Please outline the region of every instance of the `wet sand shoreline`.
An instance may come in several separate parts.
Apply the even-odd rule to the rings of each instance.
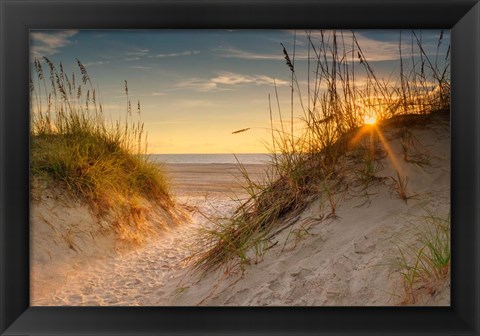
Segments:
[[[172,191],[176,197],[189,196],[195,196],[216,195],[221,194],[226,197],[230,197],[239,194],[244,193],[242,186],[244,184],[244,180],[237,164],[233,164],[219,163],[218,164],[206,163],[166,163],[161,165],[171,183]],[[264,176],[264,173],[267,168],[267,164],[245,164],[244,167],[252,179],[257,182],[261,182]]]

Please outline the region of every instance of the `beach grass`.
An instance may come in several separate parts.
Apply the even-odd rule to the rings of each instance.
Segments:
[[[441,288],[450,275],[451,251],[451,237],[450,214],[442,216],[436,215],[424,208],[426,214],[420,217],[420,221],[424,224],[422,226],[412,225],[411,233],[415,237],[410,244],[401,243],[397,244],[398,254],[396,258],[396,265],[403,280],[404,288],[405,292],[403,302],[405,304],[413,304],[417,302],[419,294],[425,289],[430,295],[442,289]]]
[[[403,129],[423,121],[425,116],[435,112],[448,113],[450,106],[449,49],[441,70],[438,63],[440,46],[443,40],[443,31],[439,36],[435,61],[431,61],[423,48],[421,40],[414,31],[410,37],[411,48],[416,51],[410,60],[402,55],[402,38],[399,43],[400,72],[395,82],[378,79],[354,32],[346,33],[339,31],[322,31],[314,37],[311,31],[305,31],[308,51],[308,74],[306,92],[302,92],[302,80],[298,78],[295,60],[295,47],[292,54],[282,45],[282,51],[291,79],[291,109],[285,119],[286,111],[281,111],[277,88],[274,82],[276,104],[271,104],[270,97],[271,143],[267,145],[271,153],[271,163],[268,168],[265,181],[258,183],[253,182],[244,170],[245,190],[250,196],[246,201],[241,201],[238,208],[231,217],[214,220],[214,228],[207,231],[205,249],[195,257],[195,268],[205,272],[223,266],[242,266],[249,263],[252,250],[259,254],[263,253],[271,235],[279,230],[289,218],[304,209],[315,199],[321,199],[325,206],[324,218],[334,218],[343,193],[352,188],[352,175],[356,184],[364,185],[362,190],[379,180],[376,175],[379,158],[376,152],[374,130],[383,125],[395,125]],[[408,177],[398,172],[393,178],[393,187],[399,198],[405,201],[409,200],[408,187]],[[361,165],[349,165],[345,156],[360,152],[354,158]],[[301,130],[294,131],[295,114],[300,111]],[[280,126],[274,123],[275,118],[280,119]],[[355,78],[361,75],[361,84]],[[272,105],[279,106],[275,113]],[[416,118],[401,118],[410,115]],[[359,134],[365,140],[359,141]]]
[[[106,121],[105,112],[85,66],[77,60],[79,76],[66,74],[61,63],[57,68],[48,58],[34,60],[30,84],[31,92],[31,123],[30,136],[31,146],[30,167],[32,180],[41,180],[47,183],[48,188],[68,195],[87,204],[94,213],[100,216],[109,215],[121,209],[135,210],[135,199],[142,198],[166,208],[173,206],[167,179],[158,166],[148,161],[146,153],[147,139],[141,119],[140,101],[133,112],[127,84],[125,80],[125,114],[112,123]],[[42,193],[38,188],[33,188],[32,193]]]

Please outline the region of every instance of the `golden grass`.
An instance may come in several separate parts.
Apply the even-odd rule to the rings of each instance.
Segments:
[[[378,158],[374,128],[381,124],[392,125],[399,122],[407,128],[408,122],[422,122],[420,118],[401,120],[404,115],[423,116],[435,111],[449,111],[450,101],[449,62],[449,48],[445,57],[444,67],[440,71],[437,63],[439,50],[443,37],[443,31],[439,38],[436,61],[432,63],[427,56],[418,37],[412,32],[411,48],[416,49],[419,55],[417,59],[412,59],[408,71],[406,67],[407,61],[399,54],[401,66],[398,82],[392,83],[379,79],[368,62],[354,33],[347,37],[343,31],[334,32],[321,31],[320,38],[314,41],[310,31],[306,31],[309,58],[308,63],[307,94],[303,96],[295,62],[295,47],[292,56],[282,43],[282,50],[286,64],[292,76],[292,89],[290,119],[291,131],[286,130],[287,121],[283,120],[276,85],[274,86],[281,128],[274,128],[272,105],[269,98],[271,127],[271,144],[267,146],[271,152],[271,162],[264,183],[255,183],[239,164],[245,180],[245,189],[249,194],[248,200],[240,203],[238,208],[231,218],[221,218],[214,221],[216,226],[206,233],[206,245],[195,259],[197,269],[207,271],[225,265],[229,269],[233,266],[242,266],[249,263],[253,250],[257,255],[265,252],[271,233],[276,231],[284,219],[303,209],[315,198],[322,199],[328,212],[323,218],[334,217],[343,193],[351,187],[346,181],[352,174],[364,186],[377,182]],[[410,197],[407,193],[408,177],[399,175],[394,179],[394,188],[400,198],[406,201]],[[303,129],[300,134],[293,133],[294,91],[298,95],[298,109],[302,115]],[[360,160],[363,167],[359,169],[358,165],[347,165],[345,158],[348,152],[359,148],[364,150]],[[354,78],[361,73],[367,80],[360,86]],[[365,120],[376,119],[374,124],[365,125]],[[358,140],[370,135],[370,141],[362,142]],[[311,78],[311,68],[315,69]]]
[[[144,198],[165,208],[170,207],[173,203],[169,194],[168,183],[163,173],[158,166],[149,162],[146,153],[146,137],[143,124],[140,120],[140,102],[137,103],[137,111],[132,112],[127,83],[125,80],[126,110],[123,122],[118,121],[110,125],[105,120],[103,107],[98,98],[86,69],[78,59],[77,64],[81,75],[80,80],[76,82],[75,72],[69,77],[63,70],[62,63],[58,68],[48,59],[34,60],[34,74],[31,79],[31,155],[30,166],[32,179],[46,180],[50,187],[60,188],[71,196],[87,203],[96,215],[104,216],[120,212],[123,217],[126,211],[133,214],[135,210],[135,199]],[[49,81],[44,70],[45,65],[48,69]],[[132,223],[138,222],[142,217],[137,217]]]

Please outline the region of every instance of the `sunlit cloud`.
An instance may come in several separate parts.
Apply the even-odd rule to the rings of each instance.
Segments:
[[[348,80],[350,87],[366,92],[356,97],[354,110],[361,121],[365,114],[372,114],[380,121],[388,106],[368,88],[372,77],[359,62],[357,52],[352,52],[352,34],[349,30],[337,31],[339,58],[348,62],[349,78],[332,77],[323,73],[321,68],[317,69],[313,47],[309,43],[305,30],[287,31],[282,30],[253,32],[241,30],[230,33],[215,34],[208,31],[180,34],[161,30],[157,35],[136,33],[120,34],[106,30],[92,31],[41,30],[31,32],[32,49],[37,57],[45,53],[57,65],[63,61],[66,71],[77,70],[75,58],[84,61],[96,86],[108,121],[124,120],[128,106],[123,84],[126,79],[130,88],[129,96],[134,112],[140,100],[143,121],[150,140],[165,147],[160,148],[150,147],[150,152],[202,152],[201,142],[217,143],[217,147],[207,148],[212,152],[225,152],[227,147],[235,152],[255,152],[264,151],[263,145],[257,139],[271,140],[271,121],[276,129],[290,133],[292,128],[297,136],[303,134],[304,109],[314,110],[319,120],[323,120],[322,97],[325,91],[335,84],[338,90],[343,91],[342,80]],[[399,54],[399,30],[355,30],[356,37],[379,82],[401,88]],[[421,105],[424,96],[440,94],[438,84],[430,74],[425,79],[411,84],[411,94],[416,97],[415,104]],[[418,56],[412,58],[412,32],[405,29],[402,33],[402,55],[404,59],[404,69],[411,69],[412,59],[416,64],[419,73],[423,64]],[[426,51],[434,65],[439,30],[416,32]],[[439,68],[443,65],[450,38],[446,30],[438,58]],[[296,77],[293,81],[280,42],[284,45],[295,68]],[[331,62],[332,30],[324,32],[327,40],[327,61]],[[322,52],[319,31],[312,30],[312,38],[317,52]],[[250,127],[248,132],[230,136],[230,132]],[[292,96],[291,83],[294,87],[292,123]],[[39,98],[39,105],[44,103],[43,93]],[[414,51],[419,52],[414,38]],[[343,58],[344,45],[348,56]],[[392,95],[392,100],[401,99]],[[352,60],[356,63],[351,67]]]
[[[200,78],[192,78],[181,82],[176,85],[177,88],[182,89],[192,89],[198,91],[212,91],[218,89],[217,84]]]
[[[60,49],[69,45],[73,42],[69,39],[73,36],[78,33],[78,30],[54,30],[46,32],[34,32],[30,34],[31,40],[31,49],[33,57],[39,58],[40,57],[45,56],[47,57],[58,53]]]
[[[277,79],[264,75],[247,75],[230,72],[221,72],[209,79],[193,78],[177,84],[177,87],[194,89],[200,91],[227,90],[234,86],[251,85],[274,85],[274,80],[277,86],[287,85],[289,83],[283,80]]]
[[[268,76],[262,75],[253,75],[255,76],[246,75],[230,72],[223,72],[210,80],[213,82],[219,84],[228,85],[249,84],[262,85],[267,84],[269,85],[274,83],[274,78]],[[276,81],[277,85],[284,85],[288,84],[288,82],[281,80],[277,79]]]

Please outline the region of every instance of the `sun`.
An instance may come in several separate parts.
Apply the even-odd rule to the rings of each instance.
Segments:
[[[365,124],[370,125],[374,125],[377,121],[378,120],[374,117],[370,116],[365,116],[364,121]]]

